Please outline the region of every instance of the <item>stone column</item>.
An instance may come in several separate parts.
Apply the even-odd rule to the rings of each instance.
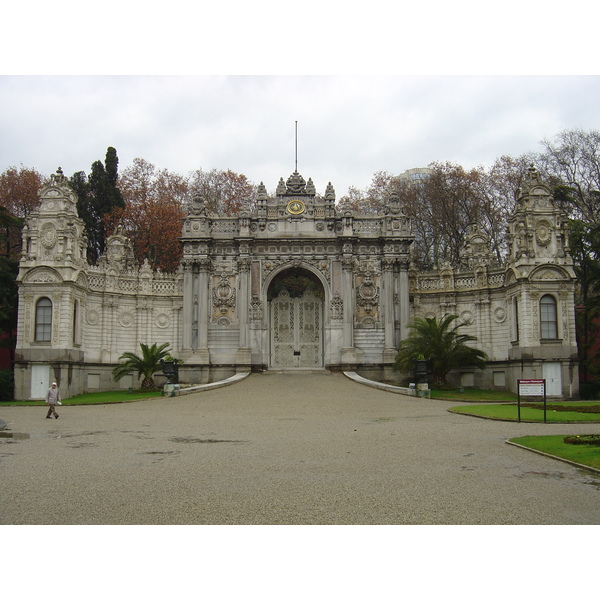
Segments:
[[[198,301],[198,313],[197,317],[198,337],[198,346],[196,352],[205,353],[208,360],[208,329],[210,302],[209,301],[209,279],[210,259],[206,258],[199,261],[199,266],[197,286],[196,290]]]
[[[355,295],[352,250],[352,246],[344,244],[342,263],[342,285],[343,311],[343,346],[341,350],[341,363],[348,365],[356,364],[360,362],[362,352],[358,352],[354,345],[353,329],[356,301]]]
[[[236,301],[239,329],[239,347],[236,356],[236,363],[248,365],[251,361],[251,353],[249,345],[249,324],[248,315],[250,304],[250,264],[251,262],[249,257],[243,257],[238,260],[239,293]]]
[[[393,272],[395,259],[386,256],[382,261],[382,289],[381,297],[382,303],[382,310],[384,321],[384,360],[386,363],[385,354],[391,349],[395,357],[396,351],[394,347],[394,281]]]
[[[183,267],[184,271],[183,278],[183,298],[182,321],[182,353],[191,354],[192,350],[192,326],[193,304],[194,291],[193,286],[193,278],[192,265],[189,263],[184,263]]]
[[[181,326],[181,351],[185,353],[192,353],[192,302],[194,294],[193,285],[192,265],[189,263],[184,263],[183,268],[183,310]]]
[[[409,289],[409,278],[408,276],[409,260],[405,259],[399,261],[398,287],[397,294],[399,310],[400,334],[400,339],[398,342],[408,337],[408,325],[410,318]]]
[[[394,342],[394,268],[396,261],[393,257],[385,257],[381,262],[382,272],[382,285],[381,298],[383,318],[383,363],[388,364],[393,363],[396,358],[397,351]]]
[[[355,302],[353,280],[353,267],[351,258],[345,257],[342,261],[342,298],[344,299],[343,310],[343,320],[344,324],[343,333],[343,344],[344,348],[353,348],[353,331],[354,309]]]

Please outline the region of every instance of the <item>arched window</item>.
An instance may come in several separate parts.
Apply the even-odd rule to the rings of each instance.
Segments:
[[[35,341],[40,342],[47,342],[51,341],[52,317],[52,302],[47,298],[41,298],[36,305],[35,337]]]
[[[544,295],[540,301],[540,313],[541,335],[541,339],[558,339],[557,318],[557,310],[556,299],[550,295]]]

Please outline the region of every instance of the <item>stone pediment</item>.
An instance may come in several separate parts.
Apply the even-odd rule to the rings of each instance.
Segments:
[[[78,276],[76,282],[77,285],[85,289],[89,288],[88,287],[88,279],[87,275],[83,272],[81,272]]]
[[[504,285],[507,286],[511,285],[517,282],[517,278],[513,270],[511,269],[506,272],[504,280]]]
[[[54,283],[62,283],[63,279],[59,273],[54,269],[43,266],[42,267],[38,267],[28,271],[21,281],[24,283],[35,283],[39,284]]]
[[[530,275],[530,280],[557,280],[570,279],[569,275],[562,269],[558,267],[543,266],[534,270]]]
[[[50,183],[42,189],[39,196],[40,200],[39,209],[40,213],[65,213],[77,215],[76,205],[77,201],[76,195],[70,186],[67,179],[59,168],[56,173],[50,176]]]

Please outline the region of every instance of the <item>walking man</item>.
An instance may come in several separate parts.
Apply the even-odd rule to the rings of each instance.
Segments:
[[[46,418],[51,419],[52,413],[56,419],[60,418],[56,411],[55,405],[58,403],[60,404],[60,395],[57,386],[56,382],[53,382],[51,386],[48,390],[45,401],[49,405],[49,409]]]

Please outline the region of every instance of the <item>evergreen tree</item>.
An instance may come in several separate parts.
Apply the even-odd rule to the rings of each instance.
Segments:
[[[107,149],[104,165],[100,160],[94,162],[91,167],[91,173],[88,177],[83,171],[75,173],[71,178],[70,183],[78,197],[77,207],[79,216],[84,221],[88,238],[88,258],[91,263],[95,264],[104,251],[106,238],[110,232],[105,229],[106,218],[116,210],[125,208],[125,202],[117,185],[118,179],[118,159],[116,151],[112,146]]]
[[[0,331],[3,335],[0,341],[1,346],[10,348],[11,360],[14,360],[15,336],[17,323],[18,301],[18,291],[17,280],[19,260],[11,255],[11,247],[9,241],[14,231],[20,232],[22,227],[22,219],[14,216],[4,207],[0,205]]]

